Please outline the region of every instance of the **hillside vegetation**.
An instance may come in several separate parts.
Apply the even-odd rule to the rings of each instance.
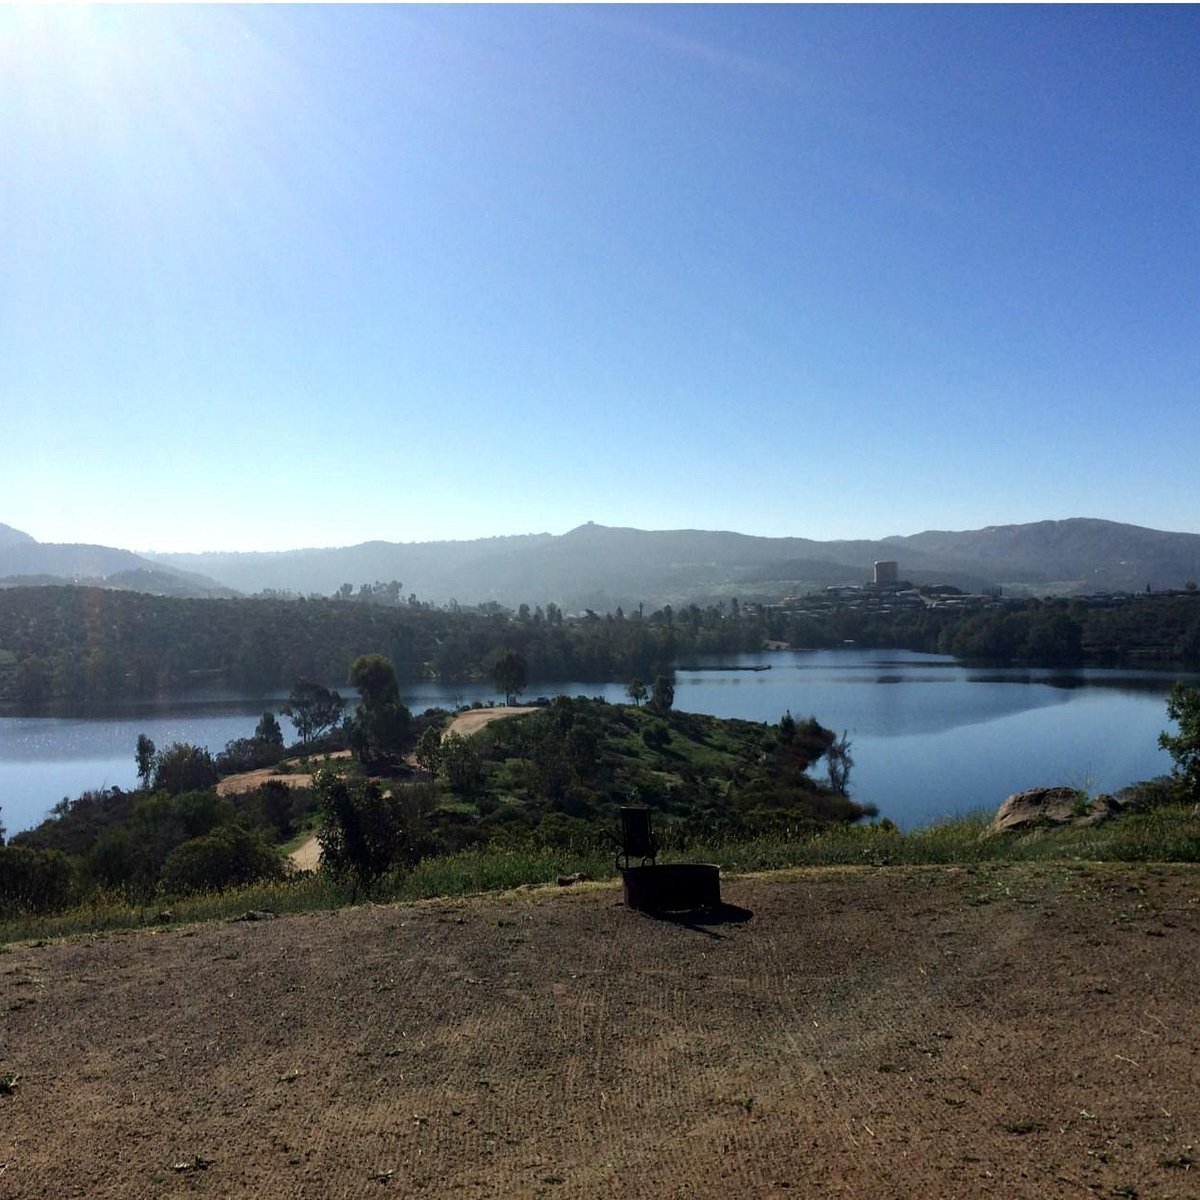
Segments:
[[[516,718],[490,725],[469,739],[440,732],[447,715],[434,710],[415,720],[397,710],[392,717],[404,734],[387,753],[377,731],[369,745],[361,732],[376,723],[368,696],[337,735],[357,747],[353,757],[329,758],[313,747],[306,756],[285,763],[269,738],[279,730],[268,713],[261,724],[262,738],[238,740],[214,760],[206,751],[180,744],[159,751],[145,742],[144,788],[134,793],[115,788],[89,792],[57,806],[50,818],[0,848],[0,915],[52,911],[107,897],[140,903],[285,879],[281,850],[314,826],[323,842],[327,871],[354,896],[360,888],[397,887],[419,864],[472,854],[610,858],[619,805],[637,803],[653,811],[663,849],[682,849],[699,841],[773,836],[793,839],[875,812],[807,774],[814,761],[839,753],[835,736],[812,719],[796,723],[788,713],[777,726],[675,712],[665,682],[656,689],[654,708],[563,697]],[[220,771],[254,766],[272,762],[277,776],[243,792],[217,787]],[[415,743],[418,769],[395,756]]]
[[[659,705],[658,709],[560,697],[546,707],[487,727],[471,740],[440,734],[447,714],[426,713],[409,727],[424,774],[395,766],[385,778],[367,776],[353,760],[321,754],[275,764],[283,779],[225,796],[213,789],[214,764],[192,748],[172,747],[157,755],[146,791],[95,791],[58,807],[52,818],[0,849],[0,941],[175,920],[339,907],[365,893],[377,899],[411,899],[504,889],[580,876],[597,879],[614,874],[616,807],[634,800],[651,808],[664,859],[697,858],[739,872],[797,866],[1064,862],[1200,862],[1200,690],[1176,685],[1167,708],[1178,731],[1161,736],[1175,763],[1174,777],[1133,786],[1105,806],[1122,814],[1099,825],[1083,820],[1096,807],[1080,792],[1077,824],[1038,824],[1022,833],[1000,832],[985,814],[903,834],[889,822],[857,823],[874,811],[810,776],[811,766],[824,755],[830,776],[845,779],[845,745],[811,719],[796,723],[788,713],[774,726],[675,712]],[[317,874],[287,874],[281,855],[316,828],[326,855]]]
[[[647,680],[711,656],[761,650],[768,643],[804,648],[861,645],[949,653],[972,661],[1061,666],[1083,663],[1200,665],[1200,592],[1130,597],[1120,601],[1036,600],[946,606],[917,599],[908,606],[829,604],[817,613],[806,603],[770,608],[727,602],[712,605],[567,615],[557,604],[441,608],[398,593],[399,583],[345,588],[335,599],[178,599],[84,587],[0,587],[0,699],[28,711],[53,703],[104,703],[123,698],[169,696],[216,684],[256,694],[291,688],[299,678],[341,684],[348,663],[366,652],[389,657],[401,682],[428,680],[451,683],[489,679],[497,658],[510,651],[524,657],[527,679],[540,682]]]

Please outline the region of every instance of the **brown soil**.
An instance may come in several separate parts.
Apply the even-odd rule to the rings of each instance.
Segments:
[[[269,781],[277,781],[294,788],[311,786],[312,774],[280,770],[275,768],[262,768],[251,771],[224,777],[217,784],[218,795],[232,795],[252,791]],[[349,757],[350,751],[344,750],[330,753],[321,757],[331,759],[343,759]],[[285,760],[285,763],[294,763],[300,760]]]
[[[0,952],[0,1074],[21,1077],[0,1103],[0,1197],[557,1197],[1065,1197],[1200,1196],[1200,1041],[1195,1013],[1200,952],[1200,871],[1188,868],[885,868],[803,872],[725,882],[726,920],[703,925],[652,919],[624,908],[613,884],[112,935]]]
[[[447,733],[456,733],[462,736],[469,736],[493,721],[521,715],[536,710],[528,706],[513,706],[473,709],[456,715],[446,730]]]

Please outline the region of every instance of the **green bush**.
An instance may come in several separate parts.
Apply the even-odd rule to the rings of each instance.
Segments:
[[[359,887],[369,892],[379,878],[393,867],[412,864],[417,858],[421,816],[415,804],[406,803],[406,797],[385,793],[374,779],[348,778],[325,768],[314,777],[313,787],[320,804],[320,824],[318,835],[322,850],[322,867],[338,881],[350,883],[356,893]]]
[[[1159,746],[1169,752],[1173,760],[1173,775],[1181,799],[1200,802],[1200,688],[1187,686],[1178,681],[1173,686],[1167,701],[1168,718],[1178,724],[1178,733],[1174,735],[1163,732],[1159,738]]]
[[[46,913],[64,909],[76,900],[78,889],[77,872],[71,859],[62,852],[54,850],[33,850],[18,846],[0,846],[0,915],[7,917],[30,913]]]
[[[214,892],[255,882],[277,880],[284,874],[284,865],[278,853],[260,835],[236,825],[229,825],[180,844],[168,856],[161,871],[161,885],[168,894],[184,895],[202,892]]]
[[[257,738],[243,738],[231,740],[215,758],[215,767],[221,776],[243,773],[273,766],[279,763],[283,756],[282,737],[279,742],[265,740]]]
[[[218,778],[217,768],[210,753],[207,749],[186,743],[174,743],[156,756],[153,768],[153,786],[155,790],[164,790],[172,794],[208,789],[216,785]]]

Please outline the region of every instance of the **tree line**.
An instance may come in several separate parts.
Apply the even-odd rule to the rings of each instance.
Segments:
[[[173,695],[214,683],[252,693],[287,689],[298,679],[343,681],[345,664],[368,652],[388,657],[401,683],[429,680],[451,683],[491,679],[498,658],[513,651],[523,656],[528,679],[547,682],[651,679],[709,656],[759,650],[769,641],[812,649],[854,644],[947,653],[981,662],[1056,665],[1107,663],[1200,664],[1200,597],[1190,594],[1139,597],[1120,604],[1102,605],[1080,600],[1023,600],[962,611],[936,607],[878,612],[835,606],[816,615],[782,608],[729,604],[567,616],[553,603],[509,611],[493,603],[472,608],[455,605],[356,603],[344,599],[182,599],[83,587],[19,587],[0,590],[0,699],[27,709],[51,703],[103,703],[125,698]]]
[[[760,648],[762,638],[752,622],[728,621],[718,608],[672,613],[566,617],[555,603],[510,612],[492,604],[479,607],[350,603],[340,599],[181,599],[82,587],[0,588],[0,698],[27,707],[56,702],[105,702],[124,698],[176,694],[217,683],[252,693],[287,689],[298,679],[343,681],[347,663],[368,652],[389,658],[401,683],[429,680],[451,683],[491,679],[497,658],[510,651],[521,653],[530,679],[600,681],[657,676],[683,657]]]
[[[799,647],[832,648],[850,643],[875,648],[897,648],[945,654],[980,663],[1055,666],[1087,664],[1120,666],[1125,665],[1200,666],[1200,593],[1139,596],[1121,601],[1074,599],[1013,599],[960,609],[938,607],[882,613],[841,606],[817,615],[773,609],[764,612],[763,625],[767,638]]]

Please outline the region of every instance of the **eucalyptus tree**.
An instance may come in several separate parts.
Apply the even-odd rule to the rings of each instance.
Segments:
[[[154,741],[142,732],[137,739],[135,754],[138,775],[144,790],[149,788],[155,765],[156,747]]]
[[[391,661],[379,654],[365,654],[356,659],[350,669],[350,681],[360,692],[360,701],[357,711],[346,725],[352,750],[359,761],[368,766],[390,762],[401,757],[408,745],[412,715],[402,701],[395,671]]]
[[[525,657],[518,650],[506,649],[497,655],[492,664],[491,677],[497,688],[505,694],[506,704],[512,705],[520,692],[524,690],[527,680],[527,665]]]
[[[337,691],[333,691],[314,681],[301,679],[295,683],[286,704],[281,707],[281,713],[291,720],[302,743],[306,744],[333,728],[340,720],[345,707],[345,701]]]

